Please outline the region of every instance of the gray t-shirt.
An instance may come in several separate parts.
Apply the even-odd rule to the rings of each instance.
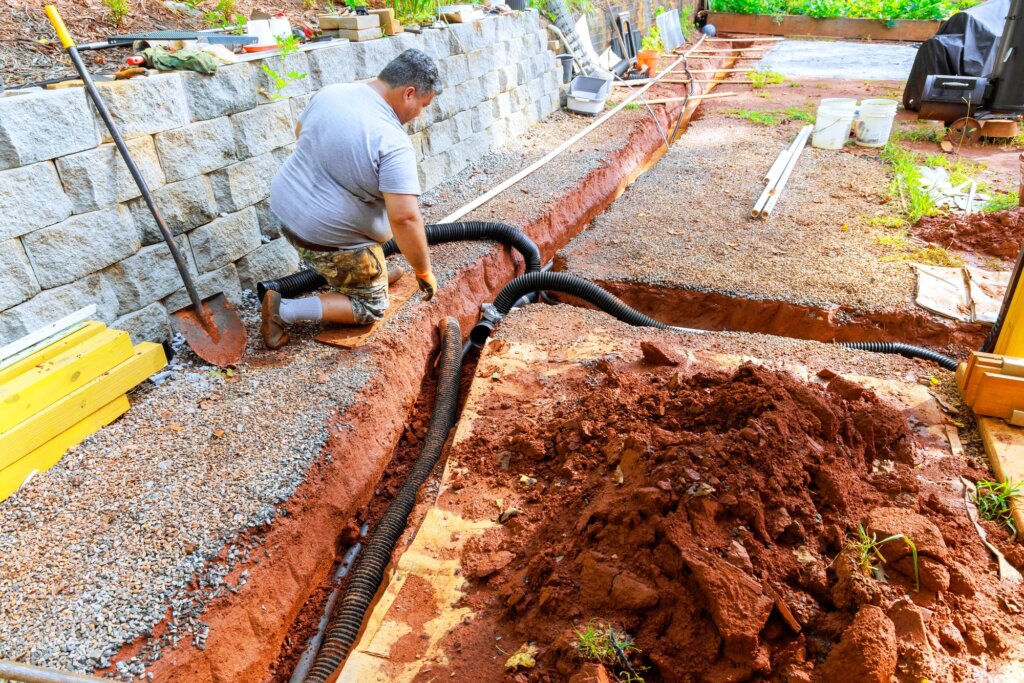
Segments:
[[[386,214],[383,193],[420,195],[414,148],[392,107],[366,83],[328,85],[313,96],[300,118],[302,128],[295,150],[281,167],[273,180],[270,199],[271,209],[286,226],[300,238],[320,245],[351,249],[386,241],[391,237],[391,228]]]

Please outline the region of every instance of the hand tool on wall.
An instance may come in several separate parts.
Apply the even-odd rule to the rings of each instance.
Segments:
[[[182,334],[190,347],[198,356],[211,363],[223,367],[237,362],[245,351],[246,331],[237,313],[222,292],[201,299],[172,234],[156,205],[147,184],[141,174],[79,54],[75,44],[54,5],[46,5],[46,14],[84,83],[88,93],[111,135],[124,161],[137,185],[169,248],[192,304],[190,308],[174,313],[172,318],[175,329]]]

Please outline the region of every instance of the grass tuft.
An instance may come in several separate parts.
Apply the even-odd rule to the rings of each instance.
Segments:
[[[849,540],[848,545],[857,555],[858,562],[863,572],[879,581],[888,582],[883,567],[886,561],[880,550],[886,543],[902,540],[911,550],[913,560],[916,589],[920,591],[920,583],[917,548],[910,538],[903,534],[895,534],[879,540],[875,533],[868,534],[863,525],[858,524],[857,535]]]
[[[901,205],[909,223],[914,224],[923,216],[934,215],[938,212],[931,198],[921,187],[921,177],[919,169],[920,159],[916,153],[890,141],[881,152],[881,157],[892,166],[894,177],[890,185],[890,194],[899,198]]]
[[[977,481],[974,499],[980,515],[983,519],[995,522],[1008,528],[1015,539],[1018,532],[1011,510],[1011,500],[1019,495],[1021,486],[1024,482],[1011,482]]]
[[[780,84],[785,80],[785,76],[781,73],[770,71],[751,71],[747,74],[752,82],[753,89],[758,89],[766,87],[767,85]]]
[[[617,683],[645,683],[641,673],[646,671],[645,667],[633,665],[629,660],[629,653],[641,653],[630,637],[624,632],[616,632],[612,626],[591,620],[583,631],[574,628],[577,638],[575,645],[577,651],[583,659],[607,665],[614,673]]]
[[[130,8],[128,0],[102,0],[103,4],[109,12],[111,23],[116,26],[120,25],[125,17],[130,13]]]
[[[808,108],[790,107],[785,109],[767,110],[729,109],[724,113],[760,125],[773,126],[783,122],[792,120],[809,121],[814,121],[814,115]]]
[[[991,212],[1007,210],[1020,207],[1019,195],[1017,191],[1013,191],[1008,193],[1001,193],[997,194],[987,203],[981,209],[986,212]]]

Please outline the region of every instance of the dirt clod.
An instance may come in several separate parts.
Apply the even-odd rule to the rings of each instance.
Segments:
[[[987,213],[983,212],[967,215],[942,215],[923,218],[912,230],[914,234],[925,240],[948,247],[1009,260],[1015,259],[1024,237],[1024,208]]]
[[[822,679],[835,683],[888,683],[896,670],[897,656],[896,633],[893,623],[880,608],[868,605],[862,608],[857,614],[849,628],[845,631],[839,644],[830,652],[821,669]]]

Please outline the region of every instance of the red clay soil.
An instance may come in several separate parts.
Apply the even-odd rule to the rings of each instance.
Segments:
[[[946,247],[1008,260],[1014,260],[1024,242],[1024,208],[1018,208],[1003,211],[965,215],[941,215],[922,218],[912,229],[913,234],[927,241]]]
[[[485,516],[495,503],[482,492],[525,474],[510,504],[529,511],[466,545],[462,564],[473,583],[464,604],[476,613],[442,641],[450,664],[435,665],[416,680],[584,681],[592,669],[576,650],[577,633],[589,625],[612,626],[620,639],[631,639],[638,650],[604,661],[614,675],[632,667],[647,681],[740,681],[744,680],[858,682],[980,680],[1024,629],[1013,586],[1000,585],[966,515],[943,504],[950,494],[927,477],[916,460],[917,431],[907,418],[872,392],[826,370],[816,383],[804,382],[787,373],[746,364],[733,373],[711,370],[681,374],[672,366],[681,360],[645,341],[645,363],[599,362],[596,373],[579,370],[558,377],[576,398],[554,402],[544,414],[526,415],[507,390],[479,404],[481,428],[457,448],[467,475],[453,479],[446,506]],[[916,543],[921,586],[917,590],[909,547],[901,540],[888,541],[866,560],[884,570],[888,583],[870,578],[850,540],[860,522],[877,540],[904,533]],[[501,671],[505,658],[526,640],[540,648],[536,667],[512,675]],[[947,460],[939,466],[977,478],[985,475],[967,463]]]

